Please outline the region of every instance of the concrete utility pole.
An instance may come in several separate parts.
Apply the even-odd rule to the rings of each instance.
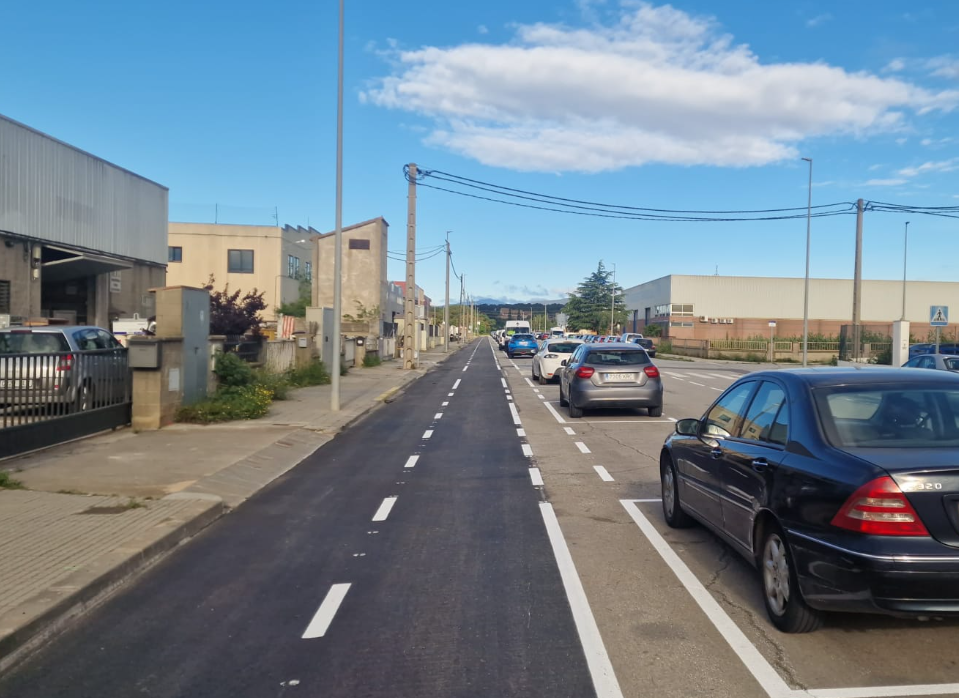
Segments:
[[[904,243],[903,281],[902,298],[902,309],[901,320],[906,321],[906,295],[907,273],[907,260],[908,238],[908,228],[910,221],[905,222]]]
[[[808,364],[809,306],[810,266],[811,217],[812,172],[813,162],[811,158],[801,158],[809,163],[809,177],[807,207],[806,255],[804,295],[803,336],[802,364],[805,368]]]
[[[446,231],[446,280],[445,293],[444,316],[444,342],[445,352],[448,353],[450,349],[449,342],[450,333],[449,322],[449,301],[450,279],[450,254],[449,233],[452,231]]]
[[[862,240],[864,204],[863,199],[857,199],[856,234],[853,303],[853,325],[852,330],[853,338],[853,360],[858,361],[861,354],[861,314],[862,258]]]
[[[615,291],[616,265],[614,262],[613,267],[613,282],[611,294],[611,305],[610,326],[609,335],[613,335],[614,320],[615,304]]]
[[[407,256],[406,265],[407,269],[404,310],[405,317],[404,336],[404,369],[412,369],[416,368],[415,357],[415,333],[417,321],[415,307],[416,290],[415,285],[415,246],[416,224],[416,186],[417,166],[412,162],[409,166],[407,242]]]
[[[340,363],[342,304],[341,263],[342,253],[342,182],[343,160],[343,96],[344,74],[344,0],[340,0],[339,7],[338,81],[337,94],[337,125],[336,190],[334,248],[334,290],[332,334],[331,389],[331,411],[336,412],[340,411]]]

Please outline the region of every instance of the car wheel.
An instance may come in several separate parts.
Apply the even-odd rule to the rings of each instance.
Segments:
[[[538,377],[538,381],[540,385],[546,385],[549,383],[549,379],[548,379],[541,374]]]
[[[562,385],[562,380],[560,386],[559,403],[562,408],[568,406],[568,402],[564,395]]]
[[[511,359],[513,358],[512,354],[508,351],[506,352],[509,359]]]
[[[536,373],[535,368],[535,364],[531,364],[531,375],[533,380],[537,380],[539,377]]]
[[[778,525],[770,523],[763,534],[759,568],[763,587],[763,597],[768,616],[775,627],[784,633],[802,633],[814,631],[822,625],[822,614],[806,605],[799,590],[794,566],[785,537]]]
[[[695,524],[694,520],[681,508],[677,474],[674,464],[670,455],[664,452],[661,456],[661,477],[662,503],[665,520],[671,528],[685,528]]]
[[[568,413],[571,418],[581,418],[583,415],[583,410],[581,407],[577,407],[573,402],[571,391],[568,397]]]
[[[663,408],[661,404],[655,407],[651,407],[647,408],[648,414],[651,417],[661,417],[663,412]]]
[[[94,406],[94,391],[92,386],[87,383],[83,383],[79,388],[77,392],[76,403],[76,411],[81,412],[92,410]]]

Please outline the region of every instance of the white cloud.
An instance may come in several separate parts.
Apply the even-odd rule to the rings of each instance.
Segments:
[[[482,35],[488,34],[489,30],[488,29],[485,25],[480,25],[477,29],[478,33]]]
[[[921,146],[928,146],[933,144],[933,140],[928,138],[925,138],[920,141]]]
[[[932,70],[932,75],[952,79],[959,79],[959,59],[952,56],[942,56],[928,60],[926,64],[928,69]]]
[[[900,145],[904,145],[908,140],[907,138],[901,137],[895,139],[896,144]]]
[[[887,64],[883,70],[886,72],[899,72],[905,69],[906,65],[904,60],[900,58],[897,58],[892,60]]]
[[[891,178],[887,179],[872,179],[865,182],[865,186],[896,186],[904,184],[909,180],[900,178]]]
[[[915,167],[909,167],[901,169],[897,172],[901,176],[910,178],[922,174],[933,172],[951,172],[959,169],[959,157],[941,161],[929,161]]]
[[[832,19],[832,15],[829,13],[825,13],[816,16],[806,21],[806,26],[811,28],[816,27]]]
[[[489,164],[518,170],[595,172],[653,163],[690,165],[753,166],[799,157],[795,145],[806,138],[831,134],[866,134],[903,128],[906,111],[951,110],[959,101],[959,91],[931,92],[901,80],[851,72],[822,63],[764,63],[745,45],[720,32],[714,20],[691,15],[673,8],[623,0],[610,20],[580,28],[544,23],[517,26],[514,40],[502,45],[472,43],[446,48],[430,47],[398,53],[395,71],[360,96],[379,106],[416,112],[433,121],[434,129],[427,142]]]
[[[880,164],[873,164],[867,169],[870,171],[875,171],[882,168],[884,166]]]

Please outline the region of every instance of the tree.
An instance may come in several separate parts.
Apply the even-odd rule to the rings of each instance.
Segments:
[[[264,298],[264,292],[260,292],[255,288],[241,297],[242,291],[238,290],[230,293],[228,283],[222,291],[214,291],[215,279],[211,273],[208,283],[205,287],[210,293],[211,304],[210,319],[210,333],[214,335],[243,335],[249,332],[258,335],[262,319],[259,313],[267,307]]]
[[[292,316],[302,318],[306,318],[306,308],[309,307],[312,301],[312,284],[302,276],[299,280],[299,296],[297,300],[290,303],[283,303],[278,310],[279,314]]]
[[[626,323],[627,312],[623,298],[623,289],[611,281],[612,272],[606,270],[602,260],[600,260],[596,271],[579,284],[576,293],[571,293],[563,311],[568,317],[567,326],[571,331],[588,330],[604,334],[609,330],[611,309],[613,312],[613,324],[622,326]],[[615,291],[615,301],[613,295]]]

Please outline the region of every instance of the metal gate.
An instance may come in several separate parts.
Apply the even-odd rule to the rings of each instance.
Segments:
[[[0,458],[5,458],[128,424],[131,416],[131,377],[126,348],[77,352],[10,354],[0,355]]]

